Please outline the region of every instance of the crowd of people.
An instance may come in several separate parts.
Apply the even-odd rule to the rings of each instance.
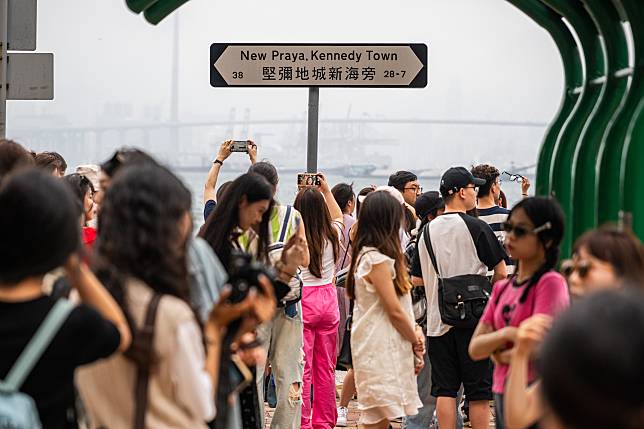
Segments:
[[[626,226],[607,225],[587,232],[576,241],[571,258],[562,262],[559,248],[567,226],[560,206],[553,198],[529,197],[530,180],[520,175],[507,175],[521,186],[522,199],[508,209],[502,181],[504,174],[492,165],[448,168],[441,177],[439,189],[424,192],[417,176],[407,170],[393,173],[386,185],[365,187],[356,193],[350,183],[331,184],[323,173],[315,173],[316,180],[302,181],[293,202],[276,201],[280,173],[270,161],[258,161],[258,145],[248,140],[249,169],[230,182],[217,183],[233,151],[233,140],[224,142],[213,160],[203,190],[203,223],[194,224],[191,192],[176,175],[144,151],[124,147],[100,165],[81,165],[68,175],[65,159],[56,152],[33,153],[12,140],[0,141],[0,428],[173,428],[264,429],[265,401],[275,408],[271,423],[272,429],[327,429],[348,424],[348,403],[357,396],[360,428],[385,429],[394,421],[409,429],[462,428],[467,420],[473,429],[495,428],[582,428],[635,429],[644,427],[644,371],[639,363],[644,359],[644,247]],[[336,399],[336,369],[347,370],[340,395]]]

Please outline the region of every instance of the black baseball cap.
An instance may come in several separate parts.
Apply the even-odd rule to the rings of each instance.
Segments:
[[[443,199],[440,195],[438,191],[429,191],[419,195],[415,203],[415,209],[417,214],[420,219],[424,218],[433,211],[440,208],[444,208],[445,204]]]
[[[440,191],[443,197],[444,198],[471,184],[478,186],[486,185],[486,180],[474,177],[470,171],[463,167],[452,167],[445,172],[441,178]]]

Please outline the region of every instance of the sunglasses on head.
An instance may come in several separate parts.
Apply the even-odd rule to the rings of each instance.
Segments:
[[[561,267],[561,272],[564,277],[570,277],[576,271],[580,278],[585,278],[593,267],[592,262],[588,261],[581,261],[567,260],[562,262]]]
[[[520,238],[528,234],[537,234],[543,231],[551,229],[552,226],[550,222],[547,222],[541,226],[531,230],[527,228],[512,224],[508,222],[503,222],[503,229],[506,234],[513,233],[516,238]]]

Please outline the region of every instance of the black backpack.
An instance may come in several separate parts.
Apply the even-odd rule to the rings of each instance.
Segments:
[[[427,300],[424,286],[414,286],[410,290],[414,315],[416,323],[426,330],[427,324]],[[417,250],[417,242],[422,232],[422,229],[417,235],[411,238],[405,249],[404,253],[408,269],[408,273],[411,278],[411,268],[413,259]]]
[[[431,243],[429,225],[424,230],[424,240],[438,279],[438,303],[442,322],[453,327],[464,328],[475,328],[486,306],[492,291],[492,285],[486,276],[473,274],[463,275],[446,278],[441,277],[433,248]]]

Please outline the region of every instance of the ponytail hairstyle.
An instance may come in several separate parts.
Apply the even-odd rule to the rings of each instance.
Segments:
[[[375,247],[381,253],[393,259],[396,276],[393,282],[397,295],[402,296],[410,291],[411,287],[404,255],[400,241],[400,230],[404,216],[403,207],[398,200],[387,192],[379,190],[369,193],[362,204],[358,219],[355,240],[352,246],[352,257],[347,279],[347,293],[351,299],[355,299],[355,271],[359,262],[359,255],[364,247]]]
[[[521,200],[513,207],[508,217],[508,222],[517,209],[523,209],[526,214],[536,228],[542,227],[548,224],[550,225],[537,233],[537,237],[544,249],[545,253],[545,261],[533,275],[529,280],[520,298],[520,303],[524,303],[530,290],[541,278],[545,274],[550,271],[555,270],[560,256],[560,246],[564,233],[564,215],[560,206],[557,201],[551,198],[536,197],[532,197]],[[517,268],[512,278],[516,277],[518,272],[518,262]]]
[[[308,269],[313,276],[320,278],[323,265],[323,254],[327,242],[331,243],[333,251],[334,262],[337,260],[340,254],[340,246],[338,234],[332,224],[332,219],[327,206],[323,195],[317,189],[311,188],[304,188],[298,192],[293,207],[301,213],[303,222],[306,227],[306,238],[308,243],[310,254],[310,261]]]

